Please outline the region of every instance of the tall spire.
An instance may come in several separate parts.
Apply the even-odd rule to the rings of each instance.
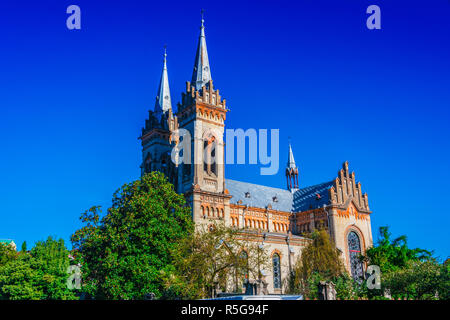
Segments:
[[[155,114],[159,117],[164,113],[165,113],[172,108],[171,102],[171,98],[169,85],[167,67],[167,53],[165,47],[164,54],[164,63],[159,86],[155,104]]]
[[[287,168],[291,169],[295,169],[296,167],[296,166],[292,149],[290,142],[289,144],[289,152],[288,159]]]
[[[204,27],[203,10],[202,11],[202,16],[201,23],[199,40],[195,60],[194,67],[191,84],[195,86],[196,90],[199,90],[211,80],[211,75],[209,62],[206,43]]]
[[[292,149],[291,144],[290,142],[289,144],[289,148],[287,165],[286,170],[287,187],[290,191],[294,192],[299,188],[298,175],[298,169],[296,166]]]

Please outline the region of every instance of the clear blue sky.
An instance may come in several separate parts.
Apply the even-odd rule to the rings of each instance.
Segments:
[[[205,8],[206,34],[213,79],[216,87],[227,100],[230,110],[226,123],[228,128],[280,128],[281,164],[286,162],[288,136],[292,138],[296,161],[300,169],[300,186],[306,186],[333,179],[344,161],[348,160],[370,201],[374,239],[379,226],[389,225],[394,235],[407,234],[411,245],[435,250],[442,259],[449,255],[449,229],[450,87],[450,0],[419,1],[328,1],[320,0],[236,2],[188,1],[75,1],[0,1],[0,238],[12,238],[20,245],[25,239],[29,245],[50,235],[69,239],[71,233],[80,227],[79,214],[93,205],[109,206],[113,192],[124,183],[139,178],[141,156],[138,138],[149,108],[153,107],[161,69],[163,45],[167,43],[169,76],[173,103],[178,102],[186,82],[191,76],[199,29],[200,9]],[[284,172],[268,177],[259,176],[259,166],[238,165],[226,167],[226,177],[285,188]],[[80,5],[82,13],[82,30],[72,32],[66,28],[66,7],[71,4]],[[366,8],[372,4],[380,5],[382,29],[371,31],[366,28]]]

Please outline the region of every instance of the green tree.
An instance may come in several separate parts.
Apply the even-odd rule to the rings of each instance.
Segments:
[[[46,299],[59,299],[63,300],[72,299],[76,299],[76,292],[67,288],[67,283],[68,275],[67,271],[70,264],[69,253],[66,247],[63,239],[56,240],[50,237],[45,241],[38,241],[30,251],[31,260],[30,260],[32,268],[38,271],[43,283],[42,288],[45,298]]]
[[[82,214],[81,219],[85,225],[74,233],[71,238],[76,259],[82,265],[83,285],[83,291],[96,298],[103,299],[141,299],[150,293],[154,293],[157,298],[178,294],[179,287],[174,286],[167,288],[168,279],[173,279],[176,272],[174,259],[180,249],[181,241],[189,236],[193,231],[193,224],[190,207],[186,206],[184,197],[174,191],[173,185],[169,183],[163,174],[156,172],[152,172],[133,182],[123,186],[113,195],[112,204],[105,216],[100,220],[100,207],[94,207]]]
[[[67,271],[70,262],[68,256],[69,252],[66,248],[62,239],[57,241],[50,237],[45,241],[38,242],[31,250],[30,253],[21,253],[0,267],[0,296],[2,299],[21,300],[50,299],[60,299],[64,300],[73,299],[77,299],[76,292],[68,289],[66,284],[68,276]]]
[[[25,240],[22,244],[21,248],[21,252],[25,253],[26,251],[27,253],[27,244]]]
[[[447,258],[441,267],[439,283],[438,290],[439,294],[439,298],[443,300],[450,300],[450,259]]]
[[[382,273],[396,271],[406,267],[409,261],[428,261],[432,259],[432,252],[423,249],[417,248],[412,249],[408,248],[407,237],[404,235],[391,240],[392,235],[389,231],[389,227],[385,226],[379,228],[379,237],[376,246],[371,247],[366,252],[366,256],[362,258],[370,264],[379,266]]]
[[[289,280],[289,291],[292,293],[300,293],[310,298],[318,298],[318,287],[319,281],[331,281],[336,282],[337,278],[347,275],[339,252],[330,238],[326,230],[319,231],[315,231],[310,235],[311,241],[302,252],[301,256],[294,266],[294,271],[292,276]]]
[[[381,273],[381,290],[370,290],[369,294],[371,298],[377,298],[389,292],[393,298],[419,299],[433,299],[445,297],[448,292],[448,286],[445,285],[445,266],[438,263],[430,251],[424,249],[416,248],[412,249],[408,247],[407,238],[405,235],[393,239],[388,227],[379,228],[379,237],[375,246],[368,249],[365,256],[361,258],[371,265],[379,265]]]
[[[334,279],[335,286],[336,292],[336,298],[340,300],[352,300],[361,297],[361,292],[364,285],[357,283],[349,274],[345,273]]]
[[[440,293],[444,294],[444,292],[438,292],[443,289],[441,285],[441,266],[434,261],[408,261],[406,267],[386,273],[382,279],[383,288],[388,289],[393,298],[404,298],[409,299],[432,300],[439,299]]]
[[[179,273],[179,278],[183,278],[177,282],[188,284],[184,287],[189,291],[184,293],[186,297],[197,298],[212,297],[214,288],[219,288],[223,291],[233,291],[238,293],[242,293],[242,286],[245,280],[251,278],[256,280],[260,278],[262,272],[268,265],[269,259],[266,251],[259,245],[249,239],[250,233],[234,228],[225,226],[224,222],[219,222],[208,225],[202,225],[198,226],[196,232],[184,242],[184,249],[180,251],[181,255],[178,259],[177,269]]]
[[[42,277],[39,272],[39,270],[34,269],[30,261],[31,257],[28,255],[21,255],[21,256],[0,267],[0,295],[1,299],[16,300],[37,300],[45,298],[42,287],[43,286]]]
[[[3,243],[0,243],[0,267],[15,259],[17,257],[17,253],[11,245]]]

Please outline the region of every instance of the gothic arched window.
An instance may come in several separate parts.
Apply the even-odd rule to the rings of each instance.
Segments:
[[[363,278],[363,266],[361,261],[360,260],[361,250],[360,239],[356,232],[352,231],[348,234],[348,238],[349,258],[352,277],[356,280],[364,279]]]
[[[204,157],[203,163],[203,167],[204,171],[210,173],[217,174],[217,169],[215,157],[216,155],[216,140],[214,136],[213,136],[209,139],[204,141],[203,157]]]
[[[204,161],[203,166],[204,164],[204,168],[203,168],[205,172],[208,171],[208,158],[207,160],[208,154],[208,141],[204,141],[204,159],[205,157]]]
[[[210,142],[211,150],[210,148],[211,162],[210,169],[213,174],[217,174],[216,161],[215,162],[216,152],[216,142],[214,138],[213,139],[211,143]]]
[[[273,266],[273,281],[274,289],[280,289],[281,287],[281,273],[280,260],[280,256],[276,253],[275,253],[272,258]]]

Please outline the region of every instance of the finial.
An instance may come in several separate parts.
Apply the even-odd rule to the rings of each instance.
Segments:
[[[163,61],[164,65],[164,69],[166,69],[167,57],[167,46],[165,43],[164,48],[164,53],[163,58],[164,56]]]
[[[206,10],[202,9],[201,10],[201,28],[204,28],[204,11]]]

